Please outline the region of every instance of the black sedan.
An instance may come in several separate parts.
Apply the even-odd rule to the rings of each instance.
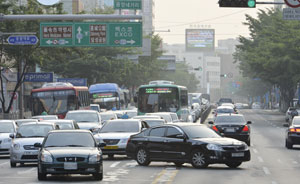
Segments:
[[[225,136],[226,137],[228,137],[240,140],[246,142],[249,147],[250,145],[250,128],[249,124],[251,124],[251,121],[246,121],[243,115],[239,114],[221,114],[223,115],[219,115],[215,118],[214,122],[209,122],[209,123],[214,131]]]
[[[97,144],[91,132],[87,130],[62,130],[58,131],[51,131],[44,140],[42,144],[36,142],[35,147],[41,147],[38,157],[38,172],[37,172],[39,180],[45,180],[48,174],[92,174],[96,180],[103,180],[103,172],[102,153],[100,147],[105,146],[105,143]]]
[[[126,149],[127,156],[135,159],[139,165],[147,166],[152,161],[159,161],[174,162],[176,166],[180,166],[184,163],[191,163],[194,168],[205,168],[210,164],[223,163],[232,168],[235,168],[241,165],[241,163],[250,160],[250,152],[247,145],[243,142],[230,138],[226,138],[222,137],[206,126],[192,123],[177,123],[175,124],[167,124],[160,126],[150,128],[138,134],[131,136]]]
[[[286,148],[291,149],[292,149],[294,144],[300,144],[300,116],[295,116],[292,121],[291,125],[285,124],[285,126],[289,127],[286,132]]]

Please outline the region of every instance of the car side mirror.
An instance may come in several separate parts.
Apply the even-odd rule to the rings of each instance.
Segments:
[[[98,144],[98,147],[102,148],[100,147],[105,147],[106,145],[106,143],[104,142],[102,142]]]
[[[36,143],[35,142],[34,147],[41,148],[42,146],[42,144],[40,143]]]
[[[247,124],[252,124],[252,122],[251,121],[247,121]]]
[[[288,123],[284,123],[283,126],[284,127],[289,127],[289,124]]]
[[[14,133],[10,133],[12,134],[9,134],[9,136],[11,139],[15,138],[15,137]]]
[[[186,137],[182,134],[178,134],[180,135],[176,135],[176,138],[181,139],[185,139]]]
[[[209,121],[208,123],[209,125],[213,125],[215,123],[213,121]]]

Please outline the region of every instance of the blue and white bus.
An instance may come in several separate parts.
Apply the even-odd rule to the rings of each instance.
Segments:
[[[89,87],[89,92],[91,96],[91,103],[95,104],[99,104],[101,109],[112,110],[119,110],[123,109],[127,106],[123,90],[115,83],[97,83],[99,84],[94,84]]]

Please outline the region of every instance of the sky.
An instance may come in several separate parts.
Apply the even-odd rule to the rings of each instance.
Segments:
[[[215,29],[215,35],[216,43],[217,45],[217,40],[222,39],[235,38],[239,35],[245,36],[249,35],[248,27],[242,24],[242,23],[246,21],[245,14],[249,14],[253,17],[257,17],[257,13],[259,9],[273,8],[275,5],[263,5],[257,4],[255,8],[220,8],[218,4],[218,0],[155,0],[154,12],[155,16],[154,20],[155,32],[163,38],[163,42],[168,44],[185,43],[185,29],[198,28],[211,29]],[[260,0],[264,2],[269,2],[272,0]],[[168,30],[171,32],[164,32]]]

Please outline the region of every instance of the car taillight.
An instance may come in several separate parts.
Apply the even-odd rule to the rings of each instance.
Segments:
[[[215,126],[216,125],[212,126],[212,129],[217,132],[219,131],[217,127]]]
[[[292,128],[291,129],[290,127],[289,132],[300,132],[300,129]]]
[[[244,132],[248,132],[249,131],[249,127],[246,125],[245,125],[242,131]]]

